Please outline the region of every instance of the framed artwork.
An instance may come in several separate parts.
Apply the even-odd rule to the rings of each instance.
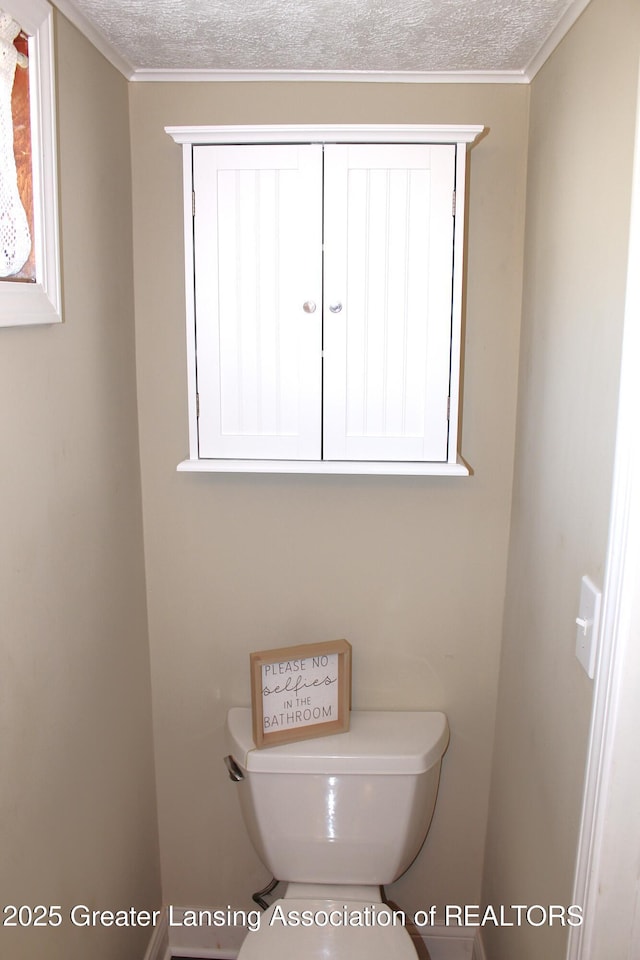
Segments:
[[[12,62],[4,89],[0,83],[1,166],[0,220],[11,242],[3,242],[0,258],[0,326],[58,323],[62,320],[58,218],[58,194],[53,26],[53,7],[45,0],[2,0],[0,15],[0,52]]]
[[[349,727],[349,718],[351,694],[351,645],[344,639],[299,645],[250,653],[253,735],[256,746],[260,748],[347,731]]]

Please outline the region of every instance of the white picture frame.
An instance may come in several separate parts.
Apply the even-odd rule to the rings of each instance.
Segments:
[[[4,280],[0,281],[0,326],[11,326],[58,323],[62,321],[58,203],[54,52],[53,37],[53,8],[44,0],[2,0],[2,8],[17,21],[28,36],[30,87],[30,112],[32,153],[34,242],[36,269],[36,283],[21,283]]]

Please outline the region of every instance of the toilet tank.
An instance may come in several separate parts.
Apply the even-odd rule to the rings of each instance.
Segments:
[[[347,884],[388,884],[400,876],[417,856],[427,834],[435,806],[442,757],[449,740],[447,717],[441,712],[402,712],[352,711],[349,732],[257,750],[254,746],[250,708],[231,708],[227,721],[230,751],[244,778],[237,785],[242,812],[252,842],[261,860],[277,879],[293,882]]]

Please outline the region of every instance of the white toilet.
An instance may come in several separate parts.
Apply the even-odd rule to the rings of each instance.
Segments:
[[[233,780],[237,780],[242,814],[257,854],[276,879],[287,883],[282,898],[273,903],[262,917],[259,931],[247,934],[239,954],[241,960],[416,960],[416,950],[399,914],[383,902],[380,887],[397,879],[410,866],[425,840],[435,806],[441,762],[449,737],[447,717],[441,712],[352,712],[349,732],[257,750],[254,746],[250,708],[231,708],[227,721],[231,755],[226,761]]]

